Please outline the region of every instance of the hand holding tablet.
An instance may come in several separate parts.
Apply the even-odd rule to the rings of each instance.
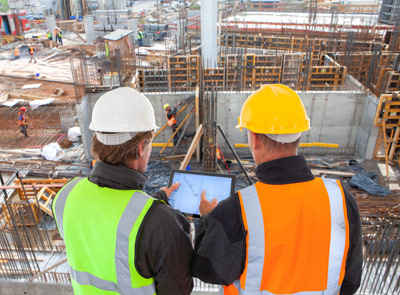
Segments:
[[[196,217],[200,217],[199,209],[202,192],[206,191],[205,197],[213,206],[210,212],[216,204],[232,195],[234,193],[236,177],[232,175],[227,175],[223,174],[200,172],[188,171],[172,170],[170,177],[169,186],[173,183],[179,182],[180,184],[179,188],[171,194],[169,201],[171,206],[188,216]],[[203,201],[203,205],[208,207],[211,205]],[[213,201],[214,197],[218,201]],[[209,212],[201,212],[205,214]]]
[[[206,195],[206,191],[203,191],[201,195],[201,199],[199,207],[199,212],[201,217],[209,213],[217,206],[218,202],[218,201],[215,197],[211,202],[207,200]]]

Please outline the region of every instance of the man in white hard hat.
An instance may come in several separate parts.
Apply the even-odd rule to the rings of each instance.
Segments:
[[[255,184],[239,191],[229,198],[217,205],[215,200],[209,202],[203,192],[199,211],[202,216],[196,229],[195,254],[192,265],[192,274],[205,282],[224,285],[221,295],[262,294],[343,295],[354,294],[360,285],[362,265],[362,243],[360,218],[356,202],[349,192],[344,189],[340,181],[333,179],[314,177],[304,158],[296,153],[302,133],[310,129],[310,122],[303,104],[296,92],[284,85],[277,85],[265,85],[248,97],[242,107],[237,129],[247,129],[251,153],[257,166],[256,173],[258,180]]]
[[[153,106],[144,95],[131,88],[120,88],[103,94],[94,106],[91,123],[89,128],[95,132],[92,143],[92,154],[97,160],[89,178],[71,180],[57,195],[53,203],[53,210],[59,231],[65,242],[68,261],[71,267],[72,284],[75,294],[103,294],[107,291],[116,292],[112,294],[141,294],[146,295],[161,294],[190,294],[193,287],[193,282],[188,269],[193,252],[189,235],[190,227],[183,215],[173,209],[166,203],[168,196],[179,184],[160,192],[155,200],[142,191],[147,179],[144,174],[151,151],[151,144],[156,128]]]

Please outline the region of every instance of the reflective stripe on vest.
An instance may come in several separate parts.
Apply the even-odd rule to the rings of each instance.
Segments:
[[[67,198],[69,194],[74,187],[79,181],[83,179],[83,178],[78,177],[67,183],[60,192],[55,204],[54,208],[57,224],[61,237],[64,238],[63,225],[63,220],[64,210]]]
[[[149,198],[146,194],[136,191],[132,196],[124,210],[118,224],[115,251],[115,263],[117,283],[112,281],[104,280],[90,273],[76,270],[71,267],[71,276],[79,285],[90,285],[102,290],[116,292],[120,294],[151,295],[155,294],[155,285],[153,284],[137,288],[132,288],[131,273],[129,263],[129,236],[133,226],[144,208]],[[68,196],[74,187],[83,178],[77,178],[67,184],[59,194],[54,208],[58,226],[61,236],[63,236],[63,213]]]
[[[177,121],[174,115],[173,114],[169,120],[168,118],[167,111],[166,113],[167,120],[168,122],[168,126],[171,127],[175,124],[177,123]]]
[[[248,231],[247,254],[247,273],[242,274],[241,279],[246,281],[237,280],[231,285],[225,288],[224,294],[267,295],[276,295],[266,290],[260,290],[263,275],[265,248],[265,231],[263,214],[257,190],[254,185],[240,191],[240,198],[245,212],[242,212],[247,223]],[[297,295],[335,295],[339,293],[341,285],[341,271],[346,259],[345,255],[346,253],[346,223],[347,215],[344,198],[340,184],[333,179],[325,179],[323,181],[329,197],[330,212],[331,218],[329,257],[327,284],[327,289],[319,291],[307,291],[292,293]]]

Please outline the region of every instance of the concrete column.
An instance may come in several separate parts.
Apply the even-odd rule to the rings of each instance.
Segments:
[[[132,30],[135,32],[131,35],[132,37],[132,44],[136,44],[137,36],[138,38],[137,29],[137,23],[138,23],[137,19],[129,19],[127,23],[128,30]]]
[[[86,40],[87,44],[92,44],[95,39],[94,23],[93,16],[87,15],[89,16],[84,16],[84,20],[83,18],[85,31],[86,36]]]
[[[53,36],[53,40],[55,40],[54,31],[55,31],[56,23],[55,17],[54,15],[50,15],[46,17],[46,23],[47,29],[51,32]]]
[[[183,49],[185,46],[185,21],[183,20],[178,20],[177,25],[177,33],[176,31],[177,45],[178,49]]]
[[[105,0],[99,0],[98,3],[99,5],[98,10],[105,10],[106,9],[105,6]]]
[[[216,67],[217,61],[217,0],[201,0],[201,41],[202,51],[203,65],[206,67]]]
[[[105,9],[112,10],[126,10],[126,0],[105,0]]]

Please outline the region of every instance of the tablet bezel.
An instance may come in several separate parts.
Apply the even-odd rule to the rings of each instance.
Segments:
[[[219,173],[215,173],[199,171],[195,171],[189,170],[191,171],[174,169],[172,170],[171,171],[168,186],[169,188],[172,184],[172,183],[175,173],[179,173],[197,175],[213,176],[218,177],[223,177],[232,179],[231,183],[231,187],[230,196],[234,194],[236,185],[236,175],[224,174]],[[189,217],[200,218],[200,215],[190,213],[182,212],[185,216]],[[176,210],[178,209],[173,208]]]

